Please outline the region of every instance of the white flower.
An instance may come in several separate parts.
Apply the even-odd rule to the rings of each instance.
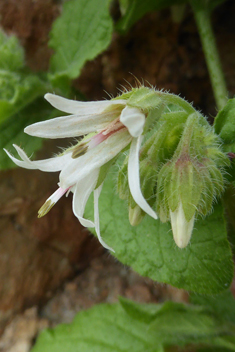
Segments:
[[[139,171],[139,153],[145,121],[145,115],[137,108],[128,106],[128,101],[123,99],[107,101],[87,102],[82,102],[70,100],[51,94],[46,94],[45,97],[54,107],[71,115],[54,118],[47,121],[36,123],[27,127],[25,132],[33,136],[56,139],[57,138],[87,136],[83,140],[73,147],[68,149],[64,153],[53,158],[37,161],[31,161],[20,147],[13,145],[22,160],[17,159],[5,150],[11,159],[19,166],[30,169],[37,169],[50,172],[60,171],[59,182],[59,187],[55,193],[48,199],[39,211],[39,217],[45,215],[60,198],[66,193],[73,192],[73,212],[79,220],[82,225],[86,227],[95,227],[98,238],[101,244],[106,248],[113,251],[114,250],[102,240],[99,227],[99,217],[98,200],[102,188],[102,184],[97,187],[97,183],[101,167],[120,153],[125,147],[131,143],[128,164],[128,179],[130,191],[135,201],[141,209],[154,218],[158,218],[156,214],[143,197],[140,186]],[[92,192],[94,192],[94,222],[83,217],[86,204],[89,197]]]

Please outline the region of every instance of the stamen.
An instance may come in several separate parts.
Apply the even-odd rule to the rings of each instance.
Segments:
[[[111,132],[115,131],[121,127],[122,126],[124,125],[120,122],[120,117],[117,117],[116,119],[112,121],[102,133],[104,135],[106,135],[110,133]]]
[[[50,196],[39,210],[38,213],[38,218],[40,218],[47,214],[51,209],[57,202],[72,186],[65,189],[63,189],[60,187]]]
[[[79,144],[77,147],[76,145],[72,154],[72,158],[74,159],[79,157],[83,155],[87,152],[88,147],[87,143],[83,143]]]
[[[50,202],[52,201],[48,199],[39,210],[38,213],[38,218],[40,218],[47,214],[55,204],[55,201],[54,203]]]

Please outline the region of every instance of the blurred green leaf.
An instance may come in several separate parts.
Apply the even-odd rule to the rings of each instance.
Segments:
[[[29,125],[36,122],[50,118],[51,115],[54,114],[54,110],[43,98],[39,98],[31,104],[25,108],[13,115],[5,121],[0,125],[0,169],[4,169],[11,168],[16,166],[7,155],[2,148],[5,148],[11,152],[15,152],[12,146],[13,143],[18,145],[22,147],[26,153],[30,156],[32,153],[40,148],[42,144],[42,139],[38,138],[32,137],[24,133],[24,128]]]
[[[111,169],[108,176],[105,181],[103,189],[100,196],[99,205],[101,234],[105,242],[115,250],[114,256],[125,265],[129,265],[142,276],[146,276],[159,282],[169,283],[174,286],[204,294],[214,294],[223,291],[230,286],[231,281],[233,277],[233,267],[231,250],[227,238],[225,221],[223,215],[223,209],[220,204],[216,205],[212,214],[204,219],[199,218],[195,223],[195,226],[190,244],[184,249],[180,249],[175,245],[172,234],[170,223],[162,223],[147,216],[143,220],[139,226],[132,227],[129,222],[127,205],[114,194],[116,173],[115,169]],[[93,203],[91,198],[87,203],[86,214],[86,218],[93,218]],[[89,229],[94,233],[94,229]]]
[[[48,329],[42,332],[39,337],[36,344],[30,352],[108,352],[127,352],[132,351],[139,352],[143,351],[147,352],[164,352],[162,345],[156,338],[154,331],[149,331],[148,324],[134,320],[124,311],[120,304],[102,304],[93,307],[93,308],[79,313],[71,324],[63,324],[58,326],[54,329]]]
[[[120,298],[120,302],[125,310],[133,319],[149,323],[149,331],[154,330],[157,338],[160,341],[165,345],[183,345],[191,343],[200,343],[210,344],[209,339],[218,339],[218,336],[231,336],[235,331],[235,325],[231,325],[229,322],[221,321],[221,319],[207,311],[207,307],[202,305],[186,305],[182,303],[178,303],[169,301],[162,304],[141,304],[124,298]],[[216,340],[218,342],[213,341],[214,345],[222,343]]]
[[[8,36],[0,30],[0,124],[9,117],[16,113],[29,104],[35,99],[47,92],[49,84],[42,76],[40,78],[38,75],[26,72],[24,65],[24,53],[23,49],[20,45],[18,39],[14,36]]]
[[[187,0],[192,3],[193,3],[194,9],[198,11],[203,10],[207,10],[211,11],[216,7],[226,1],[228,0]]]
[[[158,313],[158,312],[162,310],[165,304],[157,304],[151,303],[145,304],[134,302],[130,300],[120,296],[119,300],[122,306],[128,315],[132,317],[133,319],[138,320],[145,323],[149,323],[153,321]]]
[[[191,294],[190,297],[190,301],[194,304],[204,306],[208,309],[207,310],[209,311],[215,315],[221,320],[235,324],[235,300],[231,292],[232,291],[226,291],[214,296],[206,296],[195,294]]]
[[[54,54],[51,59],[51,79],[54,84],[59,84],[59,82],[67,77],[71,79],[78,77],[80,72],[86,61],[94,59],[99,54],[106,49],[110,43],[112,34],[112,20],[109,11],[110,0],[71,0],[64,3],[61,16],[54,22],[51,33],[51,39],[49,44],[54,50]]]
[[[117,24],[116,29],[121,32],[125,32],[129,30],[131,26],[147,13],[150,12],[163,9],[164,8],[174,5],[180,5],[188,1],[186,0],[144,0],[146,1],[140,0],[127,0],[125,1],[121,0],[120,4],[122,12],[124,13],[123,17],[121,18]]]
[[[138,352],[163,352],[165,346],[170,346],[174,345],[183,346],[189,344],[209,346],[223,346],[223,339],[232,346],[234,326],[223,324],[212,315],[207,313],[203,307],[181,304],[183,303],[166,302],[162,304],[140,304],[121,297],[120,304],[103,304],[95,306],[91,309],[78,313],[74,320],[71,324],[62,324],[53,329],[47,329],[41,333],[34,347],[30,352],[122,352],[127,352],[131,351]],[[151,319],[149,320],[142,319],[148,315]]]
[[[188,344],[192,344],[196,347],[198,345],[206,345],[205,351],[212,351],[210,348],[220,351],[221,346],[226,349],[224,351],[235,351],[235,326],[230,319],[222,319],[218,314],[218,309],[222,311],[223,303],[221,309],[215,304],[220,304],[219,300],[221,300],[223,295],[225,299],[229,297],[229,303],[231,303],[231,297],[225,294],[224,296],[223,293],[214,305],[215,310],[211,311],[207,304],[211,297],[208,297],[208,301],[200,301],[201,305],[186,305],[182,303],[178,303],[169,301],[162,304],[141,304],[121,297],[120,302],[125,310],[133,319],[149,323],[149,331],[154,330],[157,338],[164,346],[171,345],[183,346]],[[226,317],[222,314],[224,318]]]
[[[5,34],[1,29],[0,31],[0,70],[13,71],[15,71],[21,69],[24,65],[24,52],[16,36],[13,35],[9,36]]]
[[[46,93],[48,89],[48,84],[35,75],[29,74],[25,74],[0,70],[0,124],[9,117],[16,113],[29,104],[38,97]]]

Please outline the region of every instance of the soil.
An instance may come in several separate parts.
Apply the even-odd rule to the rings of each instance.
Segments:
[[[44,174],[38,171],[15,169],[0,173],[0,281],[3,285],[0,289],[0,327],[2,334],[0,341],[0,352],[28,352],[37,334],[42,328],[64,322],[71,322],[76,312],[101,302],[115,302],[120,295],[142,302],[161,302],[167,299],[187,302],[187,293],[169,286],[155,283],[148,279],[140,277],[130,269],[120,264],[101,247],[95,238],[80,226],[71,209],[71,198],[64,198],[51,211],[47,216],[41,219],[36,218],[37,210],[55,189],[58,175]],[[161,89],[165,89],[185,97],[206,115],[213,116],[216,112],[215,103],[200,42],[192,13],[188,8],[181,23],[173,23],[169,10],[147,14],[124,35],[114,33],[112,41],[108,49],[94,60],[86,63],[79,78],[72,83],[89,101],[108,97],[105,92],[115,96],[122,87],[135,86],[137,79]],[[50,0],[0,0],[0,25],[8,33],[16,33],[25,49],[27,65],[34,71],[42,71],[48,68],[51,51],[47,44],[49,31],[54,20],[61,12],[61,2]],[[234,20],[235,2],[228,0],[213,13],[213,23],[230,96],[235,94],[235,24]],[[38,157],[48,157],[55,148],[55,144],[46,142]]]

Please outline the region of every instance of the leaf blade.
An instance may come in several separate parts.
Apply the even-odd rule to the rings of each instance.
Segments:
[[[72,79],[77,77],[86,61],[94,59],[97,55],[107,48],[111,40],[112,30],[112,21],[109,12],[109,6],[110,0],[71,0],[64,4],[62,15],[54,22],[51,34],[51,38],[49,44],[54,50],[54,54],[51,59],[51,77],[52,81],[60,80],[63,77],[68,77]]]
[[[225,221],[223,215],[223,209],[221,205],[215,206],[214,212],[204,220],[200,219],[196,223],[191,242],[185,249],[179,249],[175,244],[173,240],[170,224],[161,222],[146,216],[140,225],[132,227],[129,222],[125,205],[113,192],[115,188],[113,180],[115,172],[111,171],[105,181],[99,202],[100,216],[101,225],[100,223],[101,234],[105,242],[113,247],[115,251],[114,256],[125,265],[129,265],[142,276],[146,276],[156,281],[170,284],[177,287],[182,288],[204,294],[214,294],[222,291],[229,287],[233,276],[233,267],[231,250],[226,237],[226,232]],[[86,214],[87,218],[92,218],[93,208],[92,200],[90,199],[87,205]],[[90,229],[93,234],[95,229]]]

